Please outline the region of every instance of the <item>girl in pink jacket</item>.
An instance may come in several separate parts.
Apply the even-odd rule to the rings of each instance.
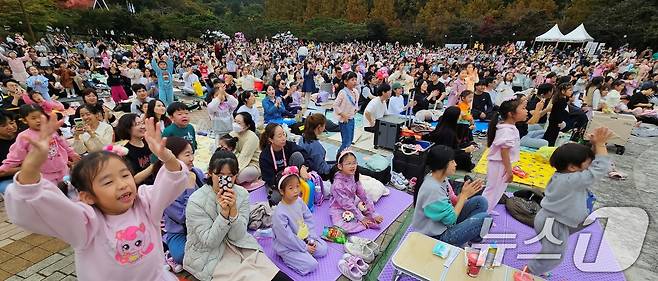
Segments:
[[[8,187],[5,196],[7,214],[12,222],[32,232],[55,237],[69,243],[75,252],[75,263],[77,275],[80,280],[162,280],[173,281],[178,280],[175,275],[163,268],[163,250],[160,223],[164,210],[186,187],[188,180],[188,169],[166,148],[152,117],[147,122],[146,139],[151,150],[163,163],[164,168],[159,171],[152,186],[143,185],[138,190],[130,169],[122,157],[112,152],[102,151],[88,154],[73,167],[71,174],[71,183],[78,192],[80,201],[75,202],[69,199],[49,181],[43,179],[41,168],[47,160],[51,138],[60,125],[52,118],[48,121],[45,116],[41,118],[40,133],[29,141],[31,148],[24,161],[21,170],[14,176],[14,182]]]
[[[0,170],[4,170],[17,167],[22,163],[26,156],[32,148],[29,141],[36,139],[41,133],[42,118],[46,116],[42,108],[39,105],[33,104],[31,105],[23,105],[20,109],[20,113],[21,121],[25,123],[30,128],[18,134],[15,143],[11,145],[8,156],[2,163]],[[55,132],[53,132],[48,145],[48,154],[41,167],[40,171],[46,179],[56,184],[62,181],[63,177],[69,173],[68,162],[70,161],[74,162],[79,160],[80,156],[76,154],[66,140]],[[55,115],[49,118],[56,119]]]

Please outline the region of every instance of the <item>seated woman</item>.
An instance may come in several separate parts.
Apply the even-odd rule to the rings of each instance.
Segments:
[[[326,161],[326,151],[318,139],[318,136],[324,132],[326,123],[326,117],[320,113],[316,113],[306,117],[304,128],[304,132],[298,143],[299,146],[308,154],[310,169],[318,173],[325,181],[329,179],[330,170],[334,166]]]
[[[166,116],[167,113],[167,109],[164,103],[160,100],[156,98],[148,102],[147,110],[145,114],[145,118],[154,118],[156,123],[159,124],[161,130],[163,130],[173,122]]]
[[[457,169],[470,172],[475,166],[471,159],[472,155],[471,155],[478,147],[472,143],[462,143],[458,135],[457,128],[457,124],[461,114],[461,110],[456,106],[451,106],[446,109],[441,118],[439,124],[432,132],[424,137],[424,140],[433,142],[436,145],[444,145],[453,149],[457,165]]]
[[[521,138],[521,146],[533,148],[539,148],[544,146],[548,146],[548,142],[542,138],[545,132],[541,124],[537,124],[540,119],[550,110],[550,108],[544,109],[545,101],[542,99],[536,102],[535,108],[528,113],[529,119],[526,121],[516,123],[517,130],[519,130],[519,134]],[[517,94],[518,98],[527,103],[527,97],[522,95]]]
[[[264,124],[275,123],[291,125],[295,123],[295,119],[285,118],[283,117],[290,117],[291,115],[286,109],[286,107],[281,97],[277,97],[274,87],[268,84],[266,92],[267,96],[263,99],[262,104],[264,111]]]
[[[94,89],[85,89],[82,93],[82,97],[83,105],[89,105],[97,107],[99,111],[103,113],[101,119],[109,124],[113,123],[116,119],[112,112],[112,108],[110,108],[104,105],[103,100],[100,100],[97,94]],[[80,117],[80,106],[76,111],[75,117]]]
[[[245,91],[240,94],[239,99],[238,109],[237,109],[236,113],[246,112],[250,114],[257,128],[262,128],[263,122],[261,115],[255,105],[256,101],[256,94],[251,91]]]
[[[194,157],[191,145],[185,139],[177,137],[168,137],[166,140],[166,147],[176,156],[178,160],[182,161],[189,170],[189,180],[187,184],[187,188],[164,211],[164,220],[165,234],[163,238],[169,250],[169,257],[167,260],[173,271],[177,273],[182,271],[182,266],[186,241],[187,232],[185,211],[189,197],[199,188],[204,185],[203,181],[205,177],[204,173],[193,165]],[[156,175],[162,166],[162,161],[158,160],[154,165],[153,172],[154,170]]]
[[[220,150],[211,157],[206,184],[200,188],[189,197],[186,209],[187,240],[185,244],[185,253],[183,261],[184,269],[200,280],[231,280],[240,281],[263,280],[291,280],[288,276],[281,272],[276,266],[263,252],[255,238],[247,232],[247,224],[250,211],[248,191],[234,183],[239,171],[237,159],[231,152]]]
[[[481,230],[484,220],[489,217],[487,213],[488,202],[482,195],[472,196],[483,189],[483,180],[469,181],[465,182],[459,195],[455,195],[448,181],[448,177],[454,175],[456,168],[454,149],[443,145],[439,145],[431,148],[426,162],[431,171],[425,178],[420,188],[416,190],[414,197],[415,209],[412,221],[412,227],[417,231],[457,247],[461,247],[468,242],[481,242]]]
[[[129,113],[120,117],[116,128],[115,129],[116,143],[125,143],[123,145],[128,151],[124,158],[129,162],[137,184],[152,184],[156,173],[153,173],[153,168],[150,161],[150,157],[152,153],[148,146],[148,143],[144,139],[146,129],[145,122],[136,114]]]
[[[281,199],[281,195],[277,189],[275,175],[280,171],[287,166],[310,167],[307,155],[303,148],[293,142],[286,140],[286,134],[281,125],[274,123],[269,123],[266,127],[260,138],[260,146],[261,152],[259,158],[259,166],[262,174],[262,178],[265,182],[268,188],[268,198],[271,206],[276,205]],[[302,173],[303,179],[308,179],[308,174]],[[307,170],[305,168],[301,169],[299,170]]]
[[[235,154],[237,155],[240,173],[238,175],[236,182],[242,186],[249,185],[258,180],[261,175],[259,164],[260,151],[259,144],[259,139],[255,132],[255,124],[250,114],[246,112],[241,112],[235,115],[233,126],[233,130],[230,135],[238,138],[235,148]]]
[[[84,124],[76,124],[74,127],[74,140],[72,146],[78,154],[101,151],[105,145],[112,144],[114,137],[114,132],[112,126],[102,120],[102,113],[98,107],[89,104],[85,104],[79,108],[80,116]]]

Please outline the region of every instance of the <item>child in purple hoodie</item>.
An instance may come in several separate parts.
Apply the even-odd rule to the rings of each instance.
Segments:
[[[166,139],[166,147],[182,162],[189,168],[189,179],[186,185],[188,188],[184,190],[182,194],[164,210],[165,233],[163,238],[168,247],[171,258],[168,262],[174,272],[178,272],[182,271],[182,266],[186,241],[187,229],[185,223],[186,219],[186,215],[185,211],[189,197],[195,191],[204,184],[204,174],[200,169],[193,167],[194,155],[192,148],[189,142],[182,138],[178,137],[170,137]],[[157,161],[154,165],[154,171],[159,171],[162,166],[162,161]]]
[[[71,171],[71,184],[78,190],[80,202],[72,202],[52,183],[41,176],[41,166],[46,162],[53,133],[58,129],[60,124],[53,117],[48,120],[42,115],[39,135],[28,140],[31,148],[24,160],[21,169],[14,177],[14,182],[8,188],[5,195],[7,213],[11,221],[29,231],[62,239],[74,249],[77,277],[82,280],[178,280],[175,275],[165,270],[162,264],[162,240],[159,226],[164,210],[186,187],[188,180],[188,170],[164,144],[159,130],[151,117],[147,122],[146,140],[150,149],[164,164],[165,168],[160,170],[152,186],[143,185],[138,190],[128,165],[121,156],[107,151],[89,153]]]
[[[355,154],[349,150],[342,151],[337,159],[337,164],[331,171],[332,186],[331,191],[333,198],[330,208],[330,212],[331,220],[333,224],[342,228],[349,233],[356,233],[369,228],[379,228],[379,224],[383,221],[383,217],[375,212],[373,201],[368,198],[365,191],[359,179],[359,175],[357,169],[358,164]]]
[[[274,235],[274,250],[283,260],[285,264],[301,275],[305,275],[314,271],[318,266],[317,258],[324,257],[327,253],[327,246],[326,242],[319,238],[314,228],[313,215],[307,206],[300,197],[300,177],[297,167],[293,166],[284,169],[277,179],[278,189],[282,195],[282,199],[274,210],[272,218],[272,228]]]

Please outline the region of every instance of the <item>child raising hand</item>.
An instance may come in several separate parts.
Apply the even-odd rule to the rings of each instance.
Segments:
[[[584,228],[583,223],[590,213],[587,201],[592,186],[610,171],[611,163],[606,147],[606,143],[613,134],[608,128],[602,127],[594,130],[590,136],[591,148],[582,144],[570,143],[561,146],[555,150],[550,159],[550,163],[557,171],[552,177],[546,189],[544,198],[541,203],[542,208],[537,214],[534,221],[535,231],[539,234],[543,232],[545,227],[552,227],[551,232],[556,241],[549,236],[538,235],[537,238],[541,244],[540,254],[558,254],[560,259],[540,259],[532,260],[523,270],[538,275],[546,274],[561,264],[564,254],[568,247],[569,236],[574,233]]]
[[[90,153],[79,161],[73,168],[71,174],[71,183],[79,193],[80,202],[72,202],[50,181],[42,180],[40,170],[48,156],[50,139],[61,124],[53,116],[49,119],[42,115],[39,136],[29,140],[31,147],[15,180],[7,189],[5,200],[8,215],[13,222],[29,231],[62,239],[74,248],[77,274],[80,280],[98,280],[110,277],[115,280],[178,280],[162,267],[162,239],[160,233],[160,223],[164,210],[186,187],[188,180],[188,171],[165,146],[158,127],[154,123],[153,117],[147,120],[146,140],[152,152],[164,163],[155,179],[154,185],[137,187],[129,167],[121,156],[105,151]]]

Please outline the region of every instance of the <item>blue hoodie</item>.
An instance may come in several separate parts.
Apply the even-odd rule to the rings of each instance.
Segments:
[[[274,102],[270,100],[270,98],[269,97],[265,97],[262,101],[262,105],[264,110],[264,121],[265,123],[269,123],[270,121],[278,119],[282,119],[284,114],[287,112],[284,104],[282,100],[278,108],[276,107]],[[279,97],[276,98],[279,99]]]
[[[199,169],[195,167],[191,169],[196,175],[196,186],[185,189],[181,195],[164,210],[165,231],[166,235],[171,234],[180,234],[187,233],[185,224],[186,218],[185,211],[189,197],[200,187],[204,185],[205,174]]]
[[[314,140],[307,142],[303,137],[299,140],[298,145],[305,150],[308,156],[309,160],[310,169],[316,172],[321,175],[328,175],[332,166],[327,163],[325,159],[326,155],[326,151],[322,145],[318,140]]]

